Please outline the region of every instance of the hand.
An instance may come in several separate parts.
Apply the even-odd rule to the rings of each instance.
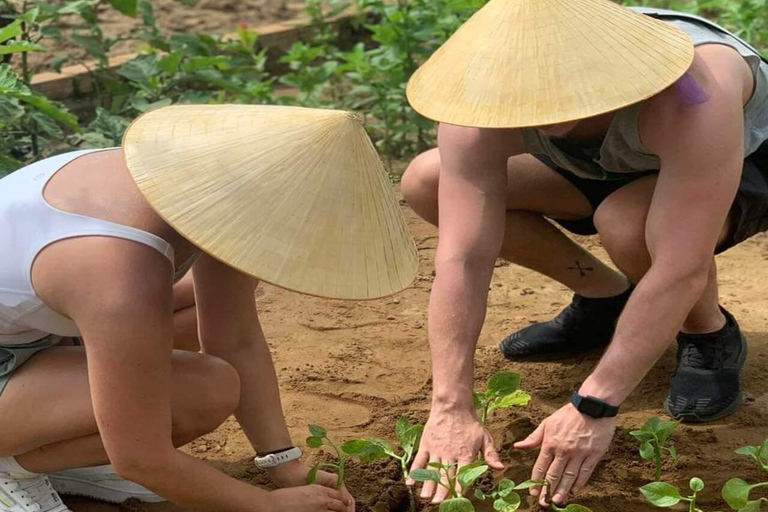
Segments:
[[[344,504],[341,492],[321,485],[307,485],[299,487],[294,487],[273,491],[268,494],[266,511],[280,510],[287,512],[347,512],[351,510]]]
[[[559,505],[565,502],[570,494],[578,492],[587,484],[597,464],[605,454],[612,440],[616,424],[616,418],[594,419],[582,414],[573,405],[568,404],[543,421],[537,429],[526,439],[515,444],[515,448],[525,450],[541,448],[530,480],[539,481],[546,479],[549,483],[548,492],[542,492],[537,488],[531,490],[531,495],[540,496],[540,505],[547,507],[547,494],[553,496],[552,501]]]
[[[482,453],[486,463],[494,470],[504,470],[504,465],[500,460],[491,436],[485,427],[478,419],[472,410],[441,410],[434,407],[426,424],[418,452],[414,460],[411,470],[426,468],[429,462],[438,462],[445,465],[456,464],[459,468],[475,461],[478,453]],[[432,499],[432,503],[439,503],[448,497],[448,489],[433,482],[425,482],[421,492],[421,499]],[[413,486],[415,482],[409,479],[408,485]]]
[[[310,469],[306,466],[298,461],[293,461],[268,470],[271,478],[276,485],[283,488],[301,487],[307,485],[307,478]],[[322,471],[317,471],[317,484],[324,487],[335,489],[337,482],[337,476],[333,474]],[[355,501],[345,486],[340,490],[342,502],[347,506],[342,512],[355,512]]]

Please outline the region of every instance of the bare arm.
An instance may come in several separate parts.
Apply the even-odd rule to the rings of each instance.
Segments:
[[[502,467],[490,436],[475,415],[472,398],[475,348],[485,319],[488,288],[503,239],[505,224],[507,177],[507,161],[510,156],[522,152],[522,141],[519,132],[504,130],[484,130],[442,125],[437,133],[442,163],[439,190],[439,241],[436,258],[436,275],[429,303],[429,335],[433,364],[433,397],[431,414],[414,468],[422,467],[431,461],[464,465],[474,460],[478,452],[484,452],[487,461],[498,470]],[[425,484],[422,497],[432,496],[434,485]],[[445,489],[439,488],[434,501],[440,501],[446,497]]]

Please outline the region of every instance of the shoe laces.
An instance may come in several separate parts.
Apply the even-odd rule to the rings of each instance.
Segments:
[[[680,359],[685,366],[696,369],[709,370],[718,370],[722,365],[724,357],[724,344],[713,341],[686,341],[681,344],[680,351]]]
[[[15,499],[23,505],[28,512],[50,512],[59,508],[62,504],[46,476],[38,476],[36,477],[4,481],[7,489],[13,494]]]

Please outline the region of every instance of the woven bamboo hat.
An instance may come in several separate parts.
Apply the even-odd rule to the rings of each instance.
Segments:
[[[415,110],[430,119],[454,125],[491,128],[515,128],[541,126],[577,120],[616,110],[655,95],[676,81],[691,65],[694,53],[693,42],[683,31],[669,24],[638,13],[605,0],[492,0],[471,18],[414,74],[407,88],[408,99]]]
[[[140,191],[158,214],[193,244],[224,263],[267,282],[298,292],[329,298],[350,299],[371,299],[393,294],[409,286],[417,273],[418,260],[415,246],[407,231],[395,196],[383,166],[360,120],[348,112],[275,106],[168,106],[140,116],[128,129],[122,143],[127,166]]]

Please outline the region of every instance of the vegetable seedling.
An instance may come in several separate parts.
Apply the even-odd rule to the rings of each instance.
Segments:
[[[749,485],[744,479],[735,478],[728,481],[723,488],[721,494],[726,503],[734,510],[741,512],[759,512],[763,502],[768,502],[767,498],[761,498],[757,500],[750,500],[750,494],[752,490],[762,487],[768,487],[768,482]]]
[[[560,507],[553,502],[550,502],[549,509],[555,512],[592,512],[592,510],[585,506],[577,504],[569,504],[564,507]],[[535,485],[531,487],[541,486],[544,488],[544,492],[548,493],[551,486],[548,481],[544,480],[546,481],[540,483],[534,482]]]
[[[539,482],[527,481],[517,485],[513,480],[503,479],[499,483],[496,489],[489,494],[485,494],[481,489],[475,489],[475,496],[479,501],[493,500],[493,507],[496,512],[514,512],[518,510],[522,503],[522,499],[516,491],[524,490],[545,485],[545,482]]]
[[[456,465],[445,465],[438,463],[430,463],[428,466],[435,469],[418,469],[411,472],[409,476],[415,481],[424,482],[433,482],[445,488],[449,491],[451,498],[440,503],[439,512],[474,512],[474,505],[464,497],[475,482],[487,472],[489,467],[480,461],[470,464],[462,467],[453,475]],[[447,484],[443,481],[443,475]],[[456,488],[460,489],[460,495]]]
[[[649,503],[657,507],[664,508],[672,507],[682,502],[688,503],[688,507],[689,512],[704,512],[697,504],[698,494],[705,488],[704,481],[697,477],[693,477],[689,482],[689,486],[693,494],[689,496],[682,496],[678,488],[670,484],[663,482],[654,482],[643,486],[640,490]]]
[[[760,468],[767,472],[768,472],[768,439],[766,439],[761,446],[746,446],[738,449],[734,453],[741,455],[748,456],[754,460]]]
[[[399,418],[395,430],[400,445],[396,447],[386,441],[379,439],[363,439],[348,441],[341,446],[341,450],[348,455],[359,458],[361,463],[366,463],[386,458],[393,458],[399,462],[402,470],[403,480],[408,480],[410,466],[417,452],[423,430],[423,425],[411,424],[407,418]],[[412,510],[416,510],[416,504],[412,488],[408,486]]]
[[[639,451],[641,456],[644,460],[655,462],[655,481],[660,483],[662,474],[662,457],[665,452],[669,453],[673,460],[677,460],[677,451],[673,443],[670,442],[670,438],[679,423],[672,421],[665,422],[656,417],[648,420],[641,430],[629,432],[641,443]]]
[[[314,465],[308,474],[308,483],[311,485],[317,483],[317,474],[318,470],[329,470],[335,472],[337,476],[337,482],[336,489],[340,489],[344,486],[344,482],[346,473],[346,463],[348,458],[338,446],[328,438],[327,430],[322,427],[315,425],[309,425],[309,430],[312,435],[306,439],[307,445],[311,448],[320,448],[324,446],[332,448],[337,455],[338,463],[319,463]]]
[[[515,406],[519,407],[528,405],[531,400],[531,396],[520,389],[521,378],[519,374],[512,372],[501,372],[491,377],[488,381],[486,392],[474,392],[474,402],[475,408],[481,412],[481,421],[486,424],[491,414],[496,410],[502,408],[507,408]]]

